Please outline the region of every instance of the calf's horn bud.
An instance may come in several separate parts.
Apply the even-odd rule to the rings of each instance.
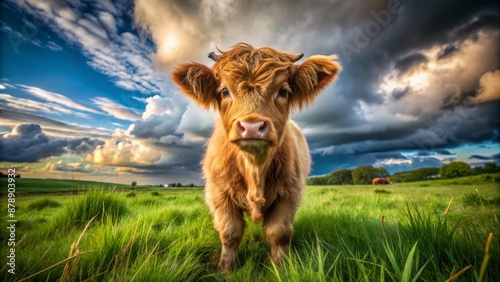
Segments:
[[[292,58],[292,62],[295,62],[301,59],[304,55],[303,53],[297,53],[299,54],[294,54],[296,55]]]
[[[208,55],[209,58],[216,62],[218,61],[219,57],[219,56],[214,53],[216,52],[210,52]]]

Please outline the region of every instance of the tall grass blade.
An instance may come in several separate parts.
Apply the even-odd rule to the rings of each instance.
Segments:
[[[20,282],[28,280],[41,274],[53,268],[66,262],[74,259],[83,255],[94,252],[96,251],[89,251],[87,252],[81,252],[76,255],[69,257],[63,260],[44,269],[38,272],[27,277],[21,278],[23,279],[17,280]]]
[[[413,246],[410,252],[407,257],[403,271],[402,280],[404,282],[409,282],[411,277],[411,273],[412,271],[414,258],[418,241],[413,245]]]
[[[451,200],[450,200],[448,205],[445,211],[445,215],[448,215],[448,213],[450,209],[452,203],[454,199],[454,197],[452,197]]]
[[[493,232],[490,232],[488,237],[487,240],[485,248],[485,255],[483,259],[483,261],[481,265],[480,273],[478,278],[478,282],[482,282],[484,278],[484,275],[486,271],[490,257],[489,249],[490,247],[493,236]]]
[[[383,246],[390,263],[395,273],[396,278],[399,280],[402,278],[401,271],[398,264],[392,248],[387,241],[386,241]]]
[[[450,282],[454,280],[460,276],[464,273],[473,266],[471,265],[469,265],[465,267],[458,272],[453,275],[444,282]]]
[[[412,282],[416,282],[429,262],[430,262],[432,258],[429,258],[425,264],[424,262],[424,264],[416,273],[413,279],[412,278]]]
[[[379,280],[381,282],[385,282],[385,272],[384,265],[382,265],[380,269],[380,273]]]
[[[148,256],[141,265],[134,275],[131,279],[130,281],[133,281],[141,270],[150,259],[157,248],[159,244],[159,242],[158,242],[151,251]]]

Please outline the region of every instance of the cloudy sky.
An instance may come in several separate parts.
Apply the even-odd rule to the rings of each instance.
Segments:
[[[348,1],[339,0],[307,1],[235,1],[101,0],[97,1],[71,0],[10,0],[1,2],[0,37],[0,166],[3,170],[14,167],[25,177],[91,179],[111,182],[148,184],[177,182],[201,184],[199,163],[216,114],[202,110],[180,94],[168,77],[174,65],[195,60],[211,66],[206,54],[217,49],[226,50],[238,42],[248,42],[256,47],[267,46],[291,52],[303,52],[306,57],[316,54],[337,54],[343,66],[339,79],[322,94],[313,106],[293,115],[308,139],[314,161],[312,175],[321,175],[337,169],[366,165],[383,166],[393,172],[427,166],[438,166],[456,159],[476,165],[491,161],[500,162],[500,52],[500,5],[498,1],[459,1],[455,0],[427,1],[394,0]]]

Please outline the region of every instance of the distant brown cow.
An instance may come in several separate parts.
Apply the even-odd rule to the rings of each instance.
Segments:
[[[390,185],[394,184],[388,179],[384,178],[375,178],[372,180],[372,184],[374,185],[379,184],[392,184]]]
[[[282,261],[282,253],[287,253],[293,230],[293,222],[310,169],[310,155],[306,140],[295,122],[289,119],[289,112],[295,108],[300,109],[304,106],[313,102],[319,93],[330,83],[334,81],[341,68],[335,60],[336,56],[312,56],[299,65],[293,64],[304,55],[278,51],[267,47],[256,49],[247,44],[241,43],[218,56],[212,53],[208,56],[216,61],[212,68],[195,62],[178,66],[171,76],[183,93],[202,107],[215,109],[219,114],[213,133],[208,142],[206,154],[202,163],[204,175],[206,179],[205,199],[214,217],[214,226],[218,230],[222,244],[221,256],[218,267],[221,272],[226,270],[236,261],[238,248],[245,229],[244,210],[248,213],[252,221],[256,222],[262,219],[264,237],[271,244],[271,259],[278,264]]]

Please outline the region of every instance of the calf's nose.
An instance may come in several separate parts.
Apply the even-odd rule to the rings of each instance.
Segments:
[[[268,122],[262,121],[250,122],[242,121],[238,121],[237,124],[237,130],[241,137],[245,139],[256,138],[263,138],[268,131],[269,131],[269,127],[267,123]]]

